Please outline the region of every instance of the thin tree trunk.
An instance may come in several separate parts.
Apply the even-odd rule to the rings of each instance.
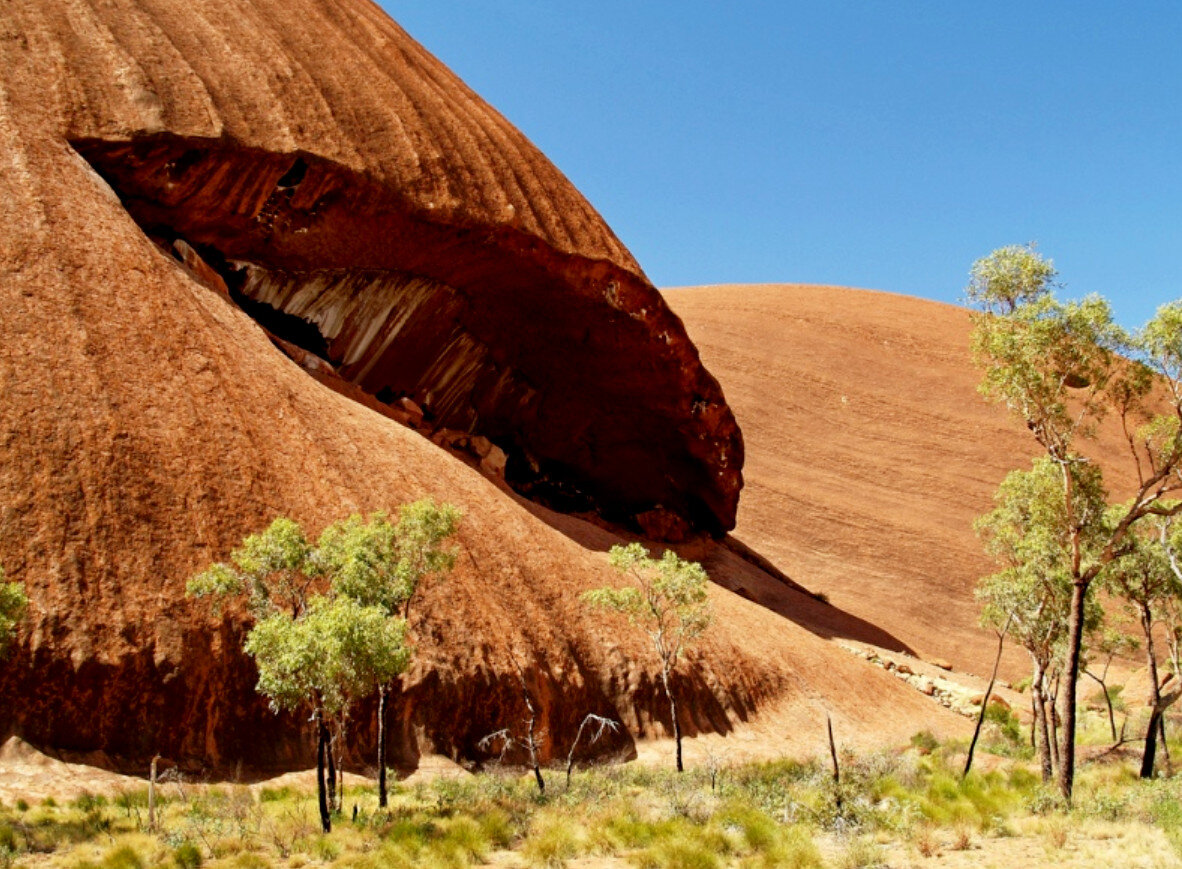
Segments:
[[[1030,744],[1032,751],[1038,751],[1038,729],[1037,725],[1041,717],[1039,708],[1036,704],[1036,697],[1041,697],[1041,692],[1036,692],[1033,680],[1031,686],[1031,702],[1030,700],[1032,726],[1030,736]]]
[[[155,833],[157,828],[156,803],[157,763],[161,757],[155,754],[150,765],[150,774],[148,796],[148,827],[149,833]]]
[[[994,687],[1004,644],[1004,639],[1009,627],[1012,616],[1007,620],[1005,627],[999,634],[998,648],[990,680],[986,689],[972,739],[969,747],[965,766],[961,778],[967,777],[971,769],[975,748],[982,728],[991,694]]]
[[[1058,709],[1058,689],[1061,672],[1055,676],[1054,687],[1044,694],[1045,705],[1044,710],[1049,729],[1049,741],[1052,751],[1052,760],[1055,771],[1059,768],[1061,762],[1059,736],[1060,723]]]
[[[1089,582],[1076,576],[1073,582],[1068,631],[1068,642],[1065,674],[1066,682],[1062,687],[1061,702],[1061,717],[1063,727],[1057,783],[1061,794],[1069,808],[1072,800],[1075,766],[1076,696],[1083,634],[1084,608]]]
[[[1052,744],[1048,724],[1047,702],[1041,685],[1042,677],[1040,673],[1036,682],[1032,684],[1033,702],[1035,713],[1033,729],[1037,743],[1043,783],[1048,783],[1052,780],[1054,772],[1052,761]]]
[[[1115,726],[1114,711],[1106,681],[1106,676],[1103,678],[1097,676],[1088,669],[1083,669],[1082,673],[1092,679],[1100,685],[1106,704],[1111,733],[1113,742],[1116,742],[1118,738],[1117,731]]]
[[[679,773],[684,771],[682,748],[681,733],[674,694],[671,688],[669,676],[667,669],[662,668],[662,682],[669,702],[676,749],[676,768]]]
[[[317,779],[318,803],[323,833],[331,833],[331,821],[326,786],[326,755],[328,751],[328,730],[323,721],[322,713],[317,710],[315,718],[317,737]]]
[[[387,775],[386,765],[387,751],[386,707],[387,701],[387,687],[383,685],[379,687],[378,720],[378,731],[377,735],[378,747],[378,772],[379,794],[379,807],[384,809],[388,807]]]
[[[327,798],[329,810],[334,813],[337,807],[336,798],[337,787],[336,768],[334,753],[334,740],[329,732],[329,728],[325,726],[326,739],[327,787]]]
[[[843,806],[843,797],[840,778],[840,769],[830,713],[826,713],[828,741],[833,769],[833,776],[835,795],[835,806],[840,813]]]
[[[1159,728],[1160,744],[1166,766],[1166,776],[1173,776],[1172,762],[1166,737],[1165,725],[1166,719],[1165,711],[1166,707],[1164,705],[1162,714],[1159,718]]]
[[[1162,716],[1162,704],[1152,632],[1152,614],[1147,604],[1140,604],[1141,622],[1146,641],[1146,654],[1148,671],[1151,687],[1151,713],[1146,735],[1140,775],[1144,779],[1153,778],[1156,758],[1157,738]]]

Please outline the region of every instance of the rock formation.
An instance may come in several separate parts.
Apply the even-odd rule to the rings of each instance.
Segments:
[[[735,533],[809,590],[826,593],[836,606],[880,627],[927,659],[945,658],[957,668],[988,675],[996,648],[996,635],[980,627],[973,590],[979,578],[995,569],[972,530],[973,520],[992,508],[994,491],[1010,469],[1027,466],[1037,447],[1024,427],[976,392],[980,376],[969,354],[969,315],[963,308],[892,294],[826,286],[766,285],[702,287],[665,291],[666,299],[684,320],[705,361],[722,380],[748,443],[747,483]],[[1120,428],[1110,419],[1093,451],[1111,469],[1128,468]],[[1029,663],[1022,650],[1010,648],[1008,673],[1014,680],[1028,674]],[[1134,482],[1106,471],[1106,481],[1116,492]],[[769,384],[781,384],[776,401],[768,401]]]
[[[578,593],[614,580],[601,551],[618,537],[524,500],[391,417],[469,444],[495,473],[503,448],[506,478],[523,493],[563,508],[592,508],[658,536],[718,535],[733,524],[743,456],[739,429],[681,325],[592,208],[526,140],[371,4],[357,0],[11,0],[0,13],[0,200],[8,206],[0,246],[0,564],[28,589],[32,607],[15,655],[0,672],[0,737],[13,732],[38,747],[103,752],[132,764],[157,752],[189,764],[269,766],[308,762],[299,718],[276,719],[253,693],[253,668],[241,652],[243,613],[214,614],[183,596],[186,579],[281,513],[316,531],[338,517],[432,495],[464,509],[456,572],[425,591],[413,626],[419,651],[395,704],[397,753],[405,762],[430,749],[473,758],[476,740],[521,710],[510,652],[524,661],[556,751],[588,710],[621,718],[632,733],[659,734],[663,705],[642,642],[610,619],[588,616]],[[729,731],[757,720],[812,743],[810,728],[829,709],[851,738],[904,739],[927,714],[926,702],[799,625],[716,587],[717,625],[682,676],[687,731]],[[719,579],[742,591],[777,581],[699,537]]]

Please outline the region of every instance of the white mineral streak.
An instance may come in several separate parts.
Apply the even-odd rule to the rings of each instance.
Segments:
[[[451,287],[421,277],[393,272],[378,273],[352,270],[320,270],[302,273],[286,273],[250,268],[242,291],[251,298],[315,324],[326,340],[333,343],[343,336],[345,343],[333,345],[343,366],[351,366],[364,359],[366,363],[356,376],[359,380],[364,378],[422,306],[439,293],[452,294]]]

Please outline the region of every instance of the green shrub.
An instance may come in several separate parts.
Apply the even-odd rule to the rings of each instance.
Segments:
[[[479,818],[479,823],[481,834],[494,847],[502,849],[510,847],[515,835],[514,827],[510,817],[503,809],[493,808],[482,813]]]
[[[314,856],[323,861],[330,863],[340,856],[341,852],[341,845],[327,836],[321,836],[314,841],[312,849]]]
[[[29,804],[26,800],[22,798],[18,798],[15,803],[15,808],[20,812],[26,812],[29,808]]]
[[[520,852],[531,865],[546,867],[564,867],[568,860],[579,854],[581,837],[579,830],[574,823],[565,817],[556,815],[548,815],[536,818]]]
[[[488,842],[478,822],[465,814],[448,819],[440,825],[438,837],[430,844],[429,851],[447,859],[449,863],[466,865],[474,861],[483,861],[488,849]]]
[[[194,843],[186,841],[177,846],[173,851],[173,859],[178,869],[199,869],[202,865],[203,861],[201,853],[199,849]]]
[[[634,856],[633,862],[642,869],[719,869],[722,865],[719,855],[702,842],[692,840],[664,841]]]
[[[914,734],[910,739],[910,743],[920,754],[925,755],[930,754],[939,748],[940,742],[931,731],[925,729]]]
[[[259,854],[251,853],[247,852],[238,854],[230,865],[236,869],[271,869],[271,862]]]
[[[278,788],[266,787],[262,788],[259,794],[259,798],[260,802],[277,802],[290,800],[297,795],[295,790],[290,786],[283,786]]]
[[[1016,714],[1006,705],[1000,702],[991,701],[985,709],[985,720],[996,725],[1000,733],[1005,740],[1013,744],[1022,743],[1023,741],[1020,722]]]
[[[129,845],[123,845],[108,852],[104,857],[101,865],[103,869],[144,869],[145,863],[136,850]]]
[[[107,798],[101,795],[94,795],[87,792],[83,792],[70,803],[72,807],[81,811],[86,812],[107,806]]]

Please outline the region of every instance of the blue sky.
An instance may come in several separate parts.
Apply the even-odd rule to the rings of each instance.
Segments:
[[[1122,323],[1137,326],[1160,304],[1182,296],[1182,2],[961,2],[957,0],[754,2],[575,0],[380,0],[397,21],[534,141],[596,206],[658,286],[735,282],[811,282],[875,288],[953,302],[959,299],[971,261],[1004,244],[1034,242],[1057,263],[1069,297],[1097,291],[1110,298]]]

